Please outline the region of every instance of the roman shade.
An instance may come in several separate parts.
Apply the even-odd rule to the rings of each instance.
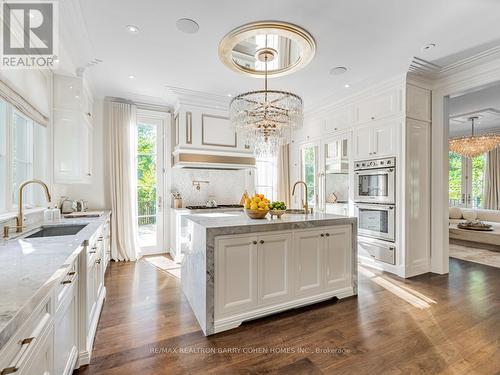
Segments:
[[[47,127],[49,122],[49,118],[32,105],[21,95],[4,82],[0,80],[0,97],[14,106],[17,110],[41,125]]]

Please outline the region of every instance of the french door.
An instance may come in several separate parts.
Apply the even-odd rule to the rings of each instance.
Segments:
[[[137,216],[136,221],[138,228],[138,240],[142,254],[149,254],[166,252],[164,230],[166,226],[164,208],[165,172],[164,162],[165,158],[165,130],[167,119],[160,114],[138,111],[136,126],[136,157],[137,179]]]
[[[478,208],[483,207],[484,201],[484,177],[486,156],[482,155],[472,158],[466,158],[451,152],[449,154],[449,200],[450,206],[456,206],[472,208]]]
[[[304,144],[300,149],[301,175],[301,180],[305,182],[308,188],[307,196],[306,198],[310,207],[314,207],[319,201],[319,179],[318,175],[319,167],[319,144],[316,143]],[[301,196],[304,197],[304,192]]]

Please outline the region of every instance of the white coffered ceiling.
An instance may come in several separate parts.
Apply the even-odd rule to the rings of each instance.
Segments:
[[[317,43],[317,55],[306,68],[292,75],[271,80],[270,87],[291,90],[304,97],[306,108],[327,98],[338,99],[374,83],[406,72],[414,55],[429,61],[436,61],[482,44],[495,44],[500,38],[500,2],[495,0],[319,0],[315,1],[293,0],[253,1],[231,0],[185,0],[181,1],[147,0],[65,0],[67,19],[61,22],[63,40],[70,51],[73,62],[79,67],[96,58],[103,60],[86,71],[98,96],[120,96],[167,104],[174,99],[166,87],[174,87],[224,96],[258,88],[263,84],[260,80],[239,75],[225,67],[219,60],[217,53],[218,43],[227,32],[245,23],[263,20],[287,21],[302,26],[313,35]],[[201,27],[197,34],[184,34],[176,29],[175,20],[185,17],[195,19]],[[346,66],[349,70],[344,75],[332,76],[328,72],[334,66]],[[135,35],[126,31],[125,26],[130,24],[137,25],[141,31]],[[430,42],[437,43],[438,47],[424,52],[421,48]]]

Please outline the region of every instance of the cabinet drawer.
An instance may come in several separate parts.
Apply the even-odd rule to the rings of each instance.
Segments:
[[[67,269],[63,276],[59,281],[59,283],[56,288],[56,296],[55,294],[56,302],[56,311],[58,310],[60,305],[65,298],[69,291],[72,290],[72,287],[76,282],[78,275],[78,270],[77,261],[75,260],[71,266]]]
[[[27,321],[17,333],[0,353],[0,375],[6,375],[20,371],[27,366],[30,359],[40,345],[44,333],[51,324],[53,315],[52,295],[48,295],[38,307],[34,311]]]

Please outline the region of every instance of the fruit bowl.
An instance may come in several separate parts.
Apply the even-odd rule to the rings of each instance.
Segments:
[[[285,215],[286,210],[271,210],[269,211],[272,219],[275,215],[279,220],[284,213]]]
[[[248,217],[252,219],[264,219],[269,212],[269,210],[258,210],[246,209],[244,210]]]

